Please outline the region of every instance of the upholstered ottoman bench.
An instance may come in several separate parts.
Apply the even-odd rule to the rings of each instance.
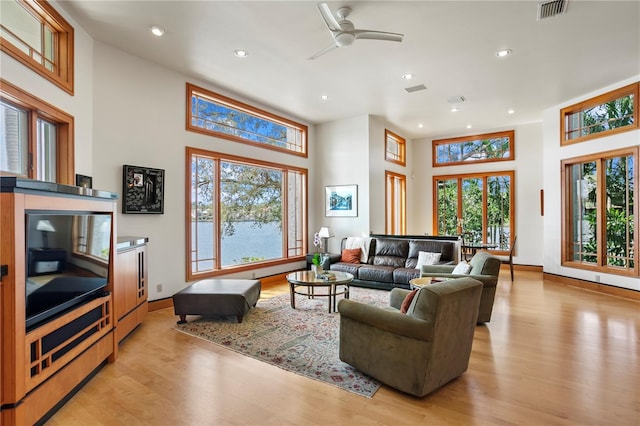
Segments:
[[[173,295],[174,313],[180,317],[178,324],[186,324],[186,315],[205,315],[236,316],[238,322],[242,322],[244,316],[250,308],[255,306],[260,296],[261,285],[259,280],[236,279],[204,279],[196,282],[177,293]]]

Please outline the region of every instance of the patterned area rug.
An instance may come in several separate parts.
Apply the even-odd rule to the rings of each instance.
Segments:
[[[242,354],[304,376],[325,382],[343,389],[371,398],[382,384],[339,360],[339,313],[328,314],[327,297],[308,299],[304,296],[296,295],[296,310],[291,308],[288,293],[268,299],[259,300],[257,306],[249,311],[242,323],[237,323],[236,317],[201,317],[189,316],[187,324],[175,325],[176,330],[217,344]],[[380,306],[388,306],[389,292],[351,287],[350,299],[369,304]]]

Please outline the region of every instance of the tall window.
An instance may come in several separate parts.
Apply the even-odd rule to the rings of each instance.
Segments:
[[[11,175],[64,184],[74,184],[73,117],[54,107],[30,95],[0,78],[0,174]]]
[[[514,208],[514,171],[483,173],[460,176],[434,176],[434,216],[436,223],[434,227],[438,235],[470,235],[473,243],[482,243],[495,245],[498,253],[503,252],[507,253],[510,249],[515,227]]]
[[[638,129],[638,99],[640,82],[630,85],[568,107],[561,110],[561,145],[566,145],[625,131]]]
[[[386,186],[386,233],[394,235],[402,235],[406,234],[406,176],[388,171],[385,172]]]
[[[69,93],[73,95],[74,85],[74,31],[70,24],[45,0],[3,0],[0,18],[0,48],[6,53]]]
[[[433,159],[433,167],[460,164],[505,161],[514,160],[514,131],[499,132],[432,141]]]
[[[307,170],[303,169],[191,148],[187,148],[187,218],[187,280],[236,271],[246,270],[300,259],[306,251]]]
[[[638,147],[630,148],[566,160],[562,161],[563,183],[563,234],[565,238],[563,249],[563,265],[585,269],[600,270],[615,274],[638,275],[637,256],[637,243],[634,232],[638,225],[638,207],[635,201],[638,173],[636,166],[638,155]]]
[[[237,101],[187,83],[187,130],[211,135],[239,142],[302,156],[307,156],[307,138],[308,130],[306,126]]]
[[[385,160],[394,163],[405,166],[406,162],[406,140],[400,136],[386,129],[385,130]]]

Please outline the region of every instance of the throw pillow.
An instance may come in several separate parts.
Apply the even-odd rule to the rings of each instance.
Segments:
[[[408,293],[407,295],[401,304],[401,313],[406,314],[410,305],[412,301],[419,289],[415,289]]]
[[[345,249],[342,251],[341,258],[341,262],[359,264],[360,262],[360,254],[361,250],[360,248],[357,248],[353,249]]]
[[[420,251],[419,254],[416,266],[416,269],[420,269],[424,265],[433,265],[439,261],[442,253],[428,252]]]
[[[460,275],[467,274],[471,271],[472,267],[471,265],[464,261],[462,261],[453,269],[452,274],[458,274]]]

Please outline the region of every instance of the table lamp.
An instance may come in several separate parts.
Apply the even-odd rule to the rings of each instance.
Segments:
[[[322,240],[322,253],[328,253],[328,239],[333,236],[331,233],[330,229],[327,227],[321,227],[319,231],[318,230],[318,235]]]
[[[36,226],[36,230],[41,231],[42,231],[43,247],[44,248],[48,248],[48,233],[50,232],[54,232],[56,231],[50,220],[39,220]]]

